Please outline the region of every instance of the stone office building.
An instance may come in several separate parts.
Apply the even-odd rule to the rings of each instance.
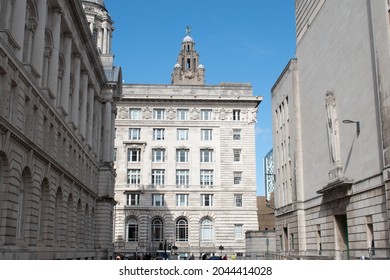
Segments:
[[[221,254],[245,256],[245,232],[258,229],[256,199],[255,125],[258,106],[263,99],[253,96],[251,84],[238,83],[222,83],[218,85],[205,85],[205,67],[199,63],[199,56],[194,47],[196,43],[188,33],[182,41],[180,52],[172,74],[172,85],[123,84],[123,100],[118,103],[115,146],[116,152],[115,166],[117,174],[115,192],[116,204],[114,225],[116,252],[131,256],[135,253],[153,254],[156,250],[164,248],[166,244],[182,257],[192,254],[197,258],[204,254]]]
[[[0,199],[0,259],[105,259],[112,255],[112,222],[114,199],[113,138],[116,102],[121,94],[121,68],[113,67],[109,41],[112,29],[112,23],[102,1],[56,0],[0,0]],[[83,4],[89,12],[89,24],[84,12]],[[97,13],[100,22],[94,20],[90,13]],[[102,47],[98,50],[97,43]]]
[[[389,82],[390,68],[389,45],[389,1],[344,0],[324,0],[320,1],[296,0],[296,23],[297,57],[289,62],[272,89],[274,171],[276,176],[275,194],[277,249],[283,255],[293,258],[355,259],[360,257],[382,259],[390,259],[389,228],[390,206],[390,175]]]

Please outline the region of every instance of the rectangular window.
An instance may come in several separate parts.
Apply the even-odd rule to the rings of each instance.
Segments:
[[[189,200],[188,202],[189,195],[187,194],[177,194],[176,197],[176,206],[189,206]]]
[[[165,109],[153,109],[153,119],[156,120],[164,120],[165,118]]]
[[[164,206],[164,194],[152,194],[152,205],[155,206]]]
[[[212,114],[212,110],[210,109],[201,109],[201,120],[211,120]]]
[[[201,194],[201,206],[213,206],[213,194]]]
[[[200,170],[200,185],[203,186],[212,186],[213,184],[213,170]]]
[[[153,162],[165,162],[165,149],[161,149],[157,148],[158,149],[152,149],[152,158]]]
[[[242,207],[243,203],[242,205],[242,194],[236,194],[235,196],[234,194],[235,207]]]
[[[176,170],[176,185],[179,186],[188,186],[189,184],[189,170]]]
[[[154,128],[153,131],[153,140],[164,140],[164,135],[165,129],[163,128]]]
[[[187,149],[178,149],[176,152],[176,156],[177,162],[182,162],[180,163],[188,162],[188,158],[189,150]]]
[[[206,141],[211,141],[212,139],[212,129],[201,129],[201,140]]]
[[[200,152],[200,158],[202,163],[207,163],[212,162],[212,156],[213,150],[211,149],[201,149]]]
[[[140,195],[139,193],[131,193],[126,194],[126,205],[136,206],[139,205],[139,201]]]
[[[138,185],[140,184],[140,170],[138,169],[129,169],[127,173],[127,184]]]
[[[241,129],[233,129],[233,140],[241,140]]]
[[[234,185],[238,185],[242,183],[242,172],[234,172]]]
[[[129,140],[140,140],[140,136],[141,130],[140,128],[129,128]]]
[[[234,233],[235,239],[243,239],[244,235],[243,234],[243,225],[241,224],[235,224],[234,227]]]
[[[188,140],[188,131],[190,130],[186,129],[177,129],[177,140]]]
[[[141,149],[137,148],[131,148],[129,149],[128,150],[128,162],[140,162],[141,160]]]
[[[240,162],[241,160],[241,149],[235,149],[233,150],[234,162]]]
[[[165,170],[161,169],[153,169],[152,172],[152,185],[164,185],[165,183]]]
[[[240,119],[240,110],[233,110],[233,120],[235,121],[239,121]]]
[[[141,109],[139,108],[130,108],[129,111],[129,119],[134,120],[140,120],[141,118]]]
[[[178,109],[177,112],[177,120],[188,120],[188,114],[189,110],[187,109]]]

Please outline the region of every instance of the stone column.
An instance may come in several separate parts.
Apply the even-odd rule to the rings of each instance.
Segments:
[[[16,2],[15,0],[13,7],[13,11],[12,26],[11,34],[13,38],[18,45],[19,47],[19,51],[15,53],[17,57],[20,61],[22,60],[23,52],[22,48],[24,40],[25,21],[26,13],[26,4],[27,0],[17,0]]]
[[[112,128],[111,130],[112,123],[111,119],[112,115],[112,104],[108,101],[107,101],[104,106],[104,121],[103,119],[104,124],[103,145],[103,162],[110,162],[111,160],[111,142]]]
[[[50,97],[53,99],[57,98],[57,92],[58,72],[59,54],[60,44],[61,26],[61,22],[62,10],[58,8],[52,10],[52,25],[53,47],[52,54],[49,65],[48,85]]]
[[[91,148],[93,144],[92,142],[93,136],[93,129],[94,109],[94,95],[95,91],[93,86],[91,84],[88,89],[88,105],[89,105],[87,109],[88,109],[87,114],[87,145]]]
[[[70,77],[72,62],[72,37],[71,33],[65,33],[63,39],[63,51],[65,67],[63,76],[61,93],[60,100],[60,108],[65,116],[67,116],[70,114],[69,109],[70,87]]]
[[[107,27],[104,27],[103,32],[103,42],[102,53],[105,54],[107,53]]]
[[[45,40],[45,29],[47,10],[46,0],[37,0],[37,6],[39,18],[34,36],[33,42],[32,59],[31,61],[33,66],[41,76],[42,81],[43,73],[44,48]]]
[[[100,147],[101,137],[101,133],[100,133],[102,126],[102,103],[100,103],[98,99],[94,99],[94,116],[93,123],[94,121],[93,128],[93,151],[96,155],[97,158],[100,162],[101,158],[101,152]]]
[[[71,124],[73,125],[74,129],[78,129],[79,119],[79,101],[80,81],[80,72],[81,56],[78,52],[73,55],[73,66],[74,82],[74,86],[72,102],[71,107]]]
[[[79,133],[83,140],[87,139],[86,138],[86,132],[87,112],[88,82],[88,71],[83,70],[81,73],[81,83],[80,87],[82,94],[80,97],[81,110],[80,111],[80,120],[79,124],[80,128]]]

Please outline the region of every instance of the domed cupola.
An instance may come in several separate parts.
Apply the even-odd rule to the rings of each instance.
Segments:
[[[186,35],[182,41],[182,47],[180,52],[178,56],[177,62],[174,67],[174,70],[172,74],[172,84],[193,85],[205,85],[205,74],[204,76],[205,69],[203,65],[199,64],[199,55],[195,49],[195,43],[192,37],[190,36],[191,28],[187,25],[186,31]]]
[[[103,0],[81,0],[90,28],[93,38],[95,42],[101,58],[102,62],[104,68],[111,69],[113,64],[112,43],[112,34],[114,30],[113,22],[106,8]]]
[[[103,0],[82,0],[82,2],[87,2],[94,3],[103,7],[105,7],[104,2]]]

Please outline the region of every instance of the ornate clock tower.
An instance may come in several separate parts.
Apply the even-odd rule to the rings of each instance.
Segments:
[[[195,43],[191,36],[190,37],[191,28],[187,26],[186,31],[186,35],[183,40],[181,50],[178,56],[177,62],[174,67],[172,75],[172,84],[177,85],[205,85],[205,69],[203,65],[199,63],[199,54],[195,50]]]

